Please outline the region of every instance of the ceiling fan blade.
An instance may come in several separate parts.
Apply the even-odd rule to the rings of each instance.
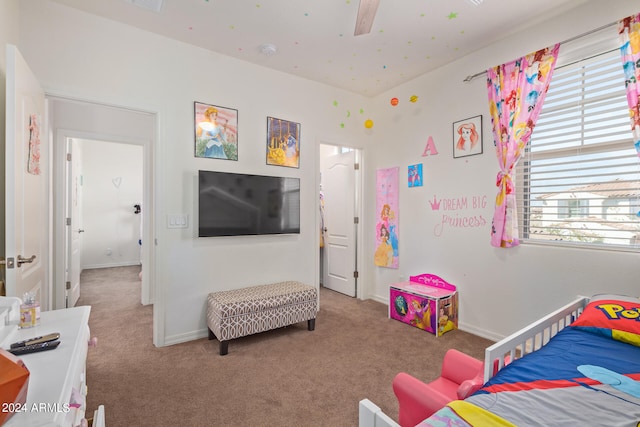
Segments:
[[[364,34],[368,34],[371,30],[372,25],[379,5],[380,0],[360,0],[357,17],[356,25],[354,35],[356,36]]]

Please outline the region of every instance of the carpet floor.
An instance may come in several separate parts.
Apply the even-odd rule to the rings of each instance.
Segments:
[[[140,305],[139,267],[116,267],[112,268],[85,270],[81,276],[81,297],[77,305],[92,305],[90,321],[91,335],[98,338],[98,347],[90,349],[87,360],[88,414],[103,403],[106,411],[106,424],[111,427],[128,426],[358,426],[358,401],[367,397],[393,419],[397,419],[397,403],[390,383],[399,371],[404,371],[428,382],[438,376],[445,351],[453,347],[480,359],[492,341],[455,329],[440,338],[387,317],[387,306],[375,301],[354,299],[324,288],[320,289],[320,307],[314,331],[307,331],[307,322],[230,341],[228,355],[220,357],[218,341],[205,338],[160,348],[154,346],[152,340],[153,307]]]

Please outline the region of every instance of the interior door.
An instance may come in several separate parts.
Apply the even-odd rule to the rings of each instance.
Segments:
[[[16,296],[22,298],[26,292],[32,292],[41,303],[48,298],[48,292],[45,286],[47,257],[48,190],[48,153],[45,128],[45,95],[37,80],[15,46],[7,44],[6,99],[5,185],[5,242],[6,292],[8,296]]]
[[[323,270],[323,283],[325,287],[353,297],[356,297],[356,238],[355,209],[356,200],[355,195],[355,150],[327,157],[322,172],[322,185],[324,196],[324,216],[325,232],[324,257],[327,264]]]
[[[67,142],[67,162],[66,179],[68,187],[67,192],[67,241],[68,241],[65,267],[66,273],[66,282],[68,285],[66,292],[66,307],[74,307],[80,295],[80,257],[83,234],[81,212],[82,189],[81,176],[81,156],[82,154],[79,141],[68,137]]]

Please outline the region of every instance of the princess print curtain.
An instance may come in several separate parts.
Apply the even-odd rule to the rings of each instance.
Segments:
[[[630,115],[630,122],[633,135],[633,143],[640,158],[640,89],[637,82],[640,78],[640,14],[636,14],[623,19],[619,23],[619,34],[621,45],[620,49],[625,77],[625,83]]]
[[[511,247],[519,245],[515,190],[513,170],[528,143],[544,101],[557,59],[560,45],[556,44],[552,47],[545,48],[508,63],[491,68],[487,72],[487,84],[490,114],[492,124],[496,153],[500,169],[497,175],[496,184],[499,189],[495,204],[495,209],[491,232],[491,245],[497,247]]]

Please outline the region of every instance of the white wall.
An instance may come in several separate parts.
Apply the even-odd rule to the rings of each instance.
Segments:
[[[428,272],[438,274],[458,287],[460,294],[460,327],[490,338],[501,338],[579,295],[590,295],[600,292],[618,292],[631,295],[639,295],[640,255],[636,253],[560,248],[526,245],[511,249],[497,249],[490,246],[490,230],[497,187],[494,181],[499,168],[495,156],[484,76],[464,84],[465,77],[615,21],[640,11],[640,2],[618,0],[609,2],[588,1],[584,6],[559,17],[546,20],[538,26],[508,37],[494,45],[385,93],[375,99],[375,150],[369,150],[367,182],[375,183],[375,169],[399,165],[404,177],[408,165],[422,162],[424,170],[424,187],[408,188],[404,182],[400,190],[400,269],[392,270],[369,266],[375,285],[370,289],[372,298],[387,299],[389,284],[413,274]],[[483,115],[484,155],[452,159],[452,123],[478,115]],[[466,201],[468,207],[449,210],[434,211],[429,203],[434,198]],[[444,216],[453,218],[472,217],[481,218],[484,224],[477,227],[442,226]],[[368,229],[372,230],[376,220],[374,186],[368,186]],[[434,156],[421,157],[429,136],[433,137],[439,154]],[[370,231],[367,237],[369,252],[373,253],[374,234]],[[391,107],[388,100],[395,96],[401,101],[397,107]],[[408,100],[413,93],[419,96],[419,101],[413,105]],[[615,35],[617,27],[608,29]],[[481,202],[474,207],[474,200]]]
[[[591,294],[603,290],[637,294],[638,255],[629,253],[546,248],[528,245],[509,250],[492,248],[488,243],[497,165],[491,149],[492,143],[483,78],[464,85],[464,77],[639,11],[636,0],[618,0],[610,2],[589,1],[561,19],[550,19],[461,60],[372,99],[367,98],[235,60],[41,0],[20,1],[20,50],[48,92],[158,113],[159,125],[155,157],[156,269],[157,300],[154,310],[161,310],[164,319],[161,345],[205,336],[205,300],[207,292],[287,279],[318,283],[317,192],[318,146],[319,141],[363,148],[365,171],[365,252],[373,256],[375,221],[375,169],[423,162],[425,187],[400,189],[400,268],[395,270],[376,268],[371,261],[362,266],[361,281],[367,296],[386,300],[387,285],[411,274],[427,272],[438,274],[460,287],[460,321],[463,328],[488,337],[500,338],[579,294]],[[198,168],[302,177],[302,233],[298,236],[199,239],[195,237],[196,175]],[[193,105],[194,100],[239,109],[239,158],[238,162],[193,158]],[[301,167],[297,169],[266,166],[264,156],[267,115],[302,123]],[[464,159],[451,159],[452,122],[481,114],[484,119],[484,154]],[[488,224],[471,228],[446,227],[441,233],[434,231],[444,216],[482,216]],[[467,198],[469,209],[434,212],[428,205],[433,196],[450,199]],[[166,230],[166,214],[186,213],[193,219],[188,230]],[[374,129],[365,131],[360,117],[345,118],[347,110],[356,111],[362,108],[373,113]],[[433,137],[440,154],[421,157],[429,135]],[[486,206],[472,207],[473,196],[486,201]],[[402,101],[395,109],[388,104],[392,96]],[[413,93],[421,97],[415,105],[407,101]]]
[[[357,95],[232,59],[93,16],[44,0],[20,2],[20,49],[47,92],[157,113],[159,123],[157,144],[155,149],[156,245],[155,273],[157,294],[154,309],[164,313],[163,338],[157,344],[170,344],[206,335],[205,300],[208,292],[288,279],[318,284],[317,209],[317,140],[346,145],[364,145],[366,136],[359,118],[345,119],[347,110],[356,111],[365,106],[366,99]],[[252,236],[229,238],[196,238],[197,169],[217,170],[301,177],[301,234],[296,236]],[[204,102],[236,109],[239,113],[239,161],[195,158],[193,146],[193,101]],[[265,165],[266,116],[281,118],[301,123],[301,160],[299,169]],[[166,229],[167,214],[189,214],[190,228],[183,230]]]
[[[141,215],[135,214],[134,204],[142,204],[143,176],[143,147],[135,145],[101,141],[81,140],[82,158],[82,225],[83,233],[81,262],[82,268],[97,268],[132,265],[137,265],[141,263],[139,240]]]

